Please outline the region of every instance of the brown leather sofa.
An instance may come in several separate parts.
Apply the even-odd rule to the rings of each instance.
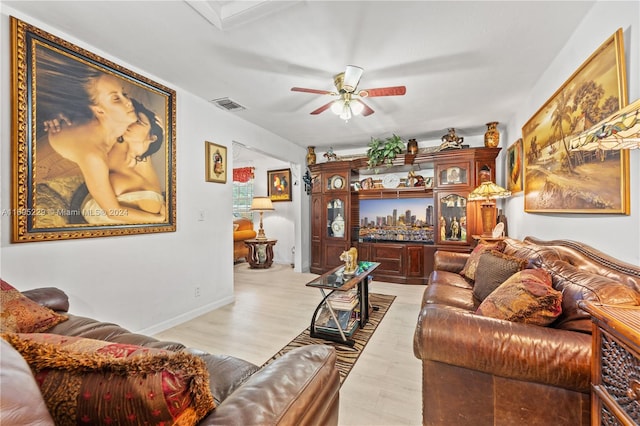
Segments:
[[[524,241],[506,239],[505,254],[527,259],[531,267],[545,268],[551,275],[554,289],[562,291],[562,314],[548,327],[513,322],[481,316],[475,313],[479,303],[473,296],[473,283],[459,275],[470,254],[436,251],[434,268],[425,291],[414,337],[414,354],[423,364],[423,425],[586,425],[590,424],[590,384],[592,345],[590,316],[576,305],[581,300],[613,304],[640,305],[640,268],[617,260],[586,245],[566,240],[542,241],[528,236]]]
[[[113,342],[131,344],[174,351],[187,351],[201,357],[206,362],[210,377],[210,387],[216,403],[216,408],[200,421],[199,425],[337,425],[339,408],[339,374],[335,365],[336,359],[335,348],[324,345],[312,345],[295,349],[261,368],[243,360],[231,356],[210,354],[194,349],[187,348],[180,343],[160,341],[143,335],[132,333],[114,324],[97,321],[93,319],[68,314],[69,319],[49,329],[47,333],[75,336]],[[42,288],[22,292],[29,298],[58,312],[67,312],[69,304],[66,294],[57,288]]]
[[[249,255],[249,249],[244,242],[246,240],[255,238],[257,234],[253,226],[253,222],[246,218],[241,218],[234,220],[234,228],[236,224],[238,229],[234,229],[233,235],[234,241],[234,263],[243,258],[246,260]]]

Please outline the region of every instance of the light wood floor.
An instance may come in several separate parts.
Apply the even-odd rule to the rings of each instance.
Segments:
[[[261,365],[305,328],[309,326],[310,317],[321,297],[319,291],[303,285],[317,275],[296,273],[289,265],[274,265],[266,270],[250,269],[247,263],[239,263],[234,266],[235,302],[156,335],[159,339],[176,341],[213,353],[228,354]],[[340,425],[351,426],[370,425],[391,426],[421,425],[421,363],[413,356],[412,341],[424,286],[394,284],[375,281],[375,274],[370,292],[397,295],[396,299],[343,384],[340,393]]]

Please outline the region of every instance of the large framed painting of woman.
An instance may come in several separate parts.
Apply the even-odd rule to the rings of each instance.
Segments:
[[[11,17],[12,53],[12,150],[13,172],[11,215],[13,224],[12,243],[138,234],[176,231],[176,164],[175,157],[176,94],[173,90],[18,19]]]
[[[526,212],[558,213],[630,214],[629,191],[629,155],[628,151],[612,150],[575,151],[570,148],[570,142],[574,137],[619,109],[627,105],[627,88],[622,29],[619,29],[600,46],[529,120],[522,128],[524,147],[524,204]]]

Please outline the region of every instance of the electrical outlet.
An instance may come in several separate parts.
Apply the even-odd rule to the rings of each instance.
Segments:
[[[194,296],[196,297],[200,297],[201,293],[200,291],[200,287],[195,287]]]
[[[199,210],[198,215],[198,221],[204,221],[205,219],[205,210]]]

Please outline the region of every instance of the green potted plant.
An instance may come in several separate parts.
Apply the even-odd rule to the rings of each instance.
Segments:
[[[367,164],[369,169],[376,167],[383,164],[387,167],[391,166],[393,161],[397,155],[403,152],[405,148],[405,144],[401,137],[394,134],[390,137],[389,137],[384,140],[372,137],[367,152],[368,159]]]

